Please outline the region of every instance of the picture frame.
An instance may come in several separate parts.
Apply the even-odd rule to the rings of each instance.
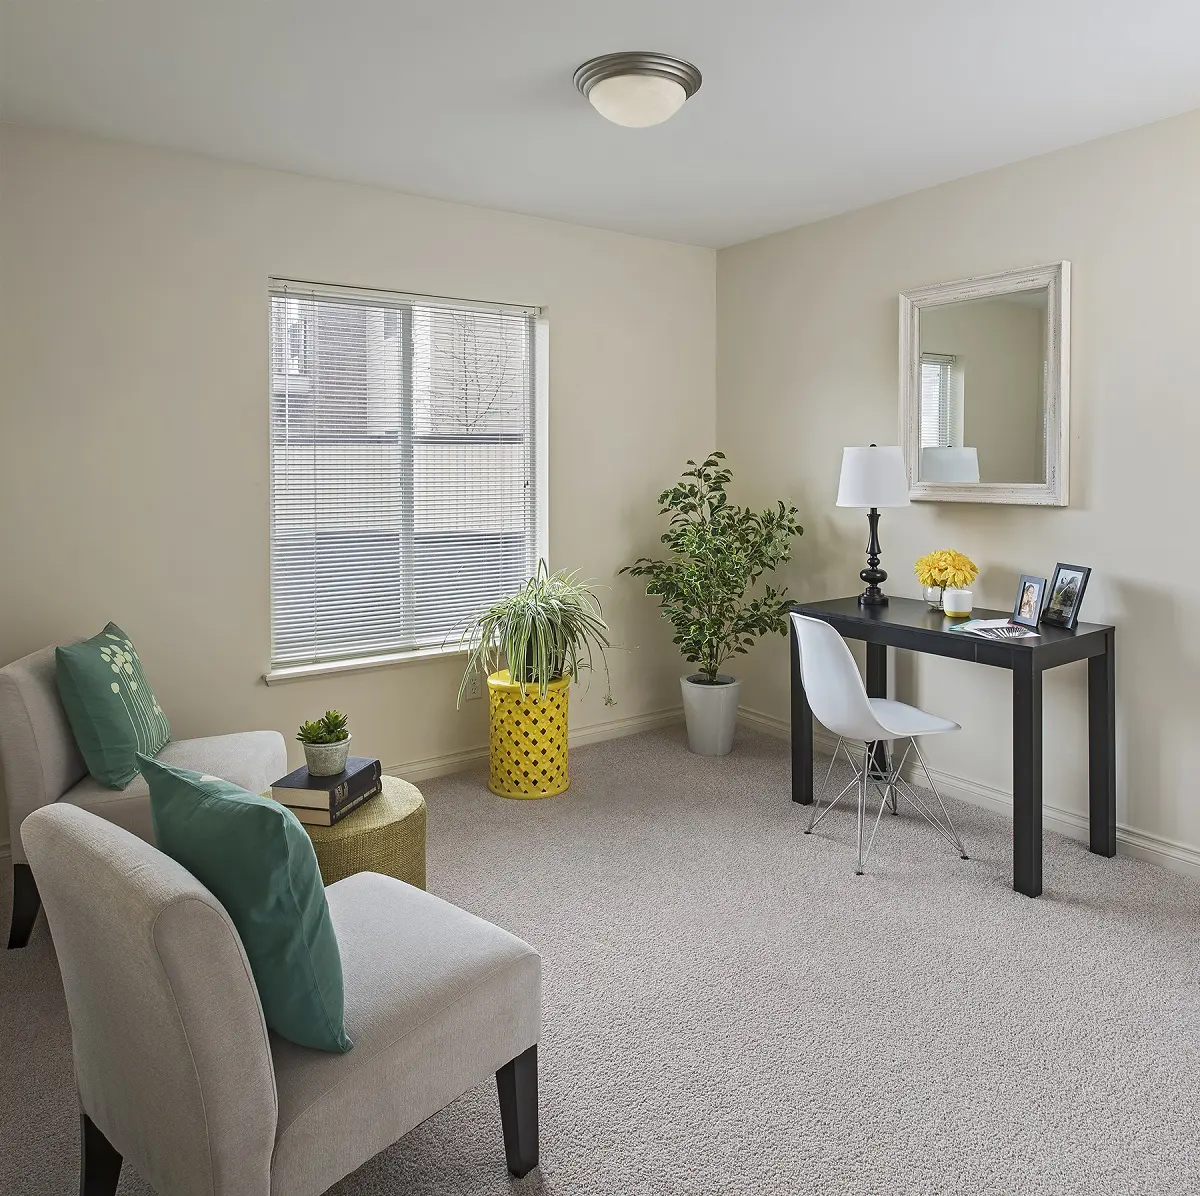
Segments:
[[[1015,624],[1035,630],[1040,622],[1047,583],[1046,578],[1022,574],[1017,592],[1011,621]]]
[[[1049,589],[1047,602],[1042,617],[1042,622],[1073,631],[1077,626],[1079,613],[1092,568],[1059,562],[1056,566]]]

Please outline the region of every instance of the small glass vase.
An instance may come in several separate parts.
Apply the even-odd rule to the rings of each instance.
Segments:
[[[925,585],[923,592],[923,597],[930,608],[937,610],[943,610],[943,603],[944,587],[933,585]]]

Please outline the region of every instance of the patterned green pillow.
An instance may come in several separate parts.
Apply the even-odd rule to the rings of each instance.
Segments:
[[[98,782],[112,789],[124,789],[139,772],[137,753],[154,757],[171,737],[170,726],[149,685],[132,642],[118,626],[110,622],[101,634],[80,643],[56,649],[57,687],[75,738],[90,773]]]
[[[283,1037],[304,1046],[339,1054],[352,1048],[344,1023],[344,983],[339,949],[314,848],[297,817],[284,806],[221,779],[143,758],[140,763],[149,787],[152,818],[157,848],[177,861],[211,891],[228,912],[242,940],[259,993],[267,1026]]]

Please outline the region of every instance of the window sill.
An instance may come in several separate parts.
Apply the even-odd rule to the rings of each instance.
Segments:
[[[414,664],[456,656],[466,656],[466,648],[456,645],[412,650],[394,653],[311,664],[284,666],[272,669],[263,675],[263,681],[269,686],[314,679],[330,675]]]

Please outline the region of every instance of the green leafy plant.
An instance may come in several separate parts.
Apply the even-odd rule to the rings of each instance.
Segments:
[[[326,712],[319,720],[302,722],[296,738],[303,743],[315,745],[325,745],[339,743],[346,739],[348,734],[348,718],[334,709]]]
[[[758,636],[772,632],[786,634],[787,590],[764,585],[758,597],[748,593],[763,575],[791,557],[791,540],[804,532],[796,520],[798,510],[780,501],[777,506],[758,512],[729,503],[726,489],[733,476],[722,452],[713,452],[700,464],[690,460],[680,482],[659,494],[660,514],[670,516],[670,526],[660,539],[670,552],[664,560],[641,557],[620,572],[648,579],[645,592],[659,598],[663,615],[675,626],[674,641],[688,662],[698,665],[701,680],[716,685],[722,664],[733,655],[745,653]]]
[[[578,573],[562,571],[550,573],[544,559],[539,561],[536,574],[520,590],[480,613],[465,629],[461,641],[470,651],[458,697],[460,706],[473,670],[481,670],[486,675],[507,665],[524,698],[527,686],[544,687],[567,674],[577,682],[581,671],[594,669],[594,656],[598,654],[608,677],[605,649],[611,646],[601,608],[592,583],[580,581]],[[606,705],[614,705],[610,685],[605,698]]]

